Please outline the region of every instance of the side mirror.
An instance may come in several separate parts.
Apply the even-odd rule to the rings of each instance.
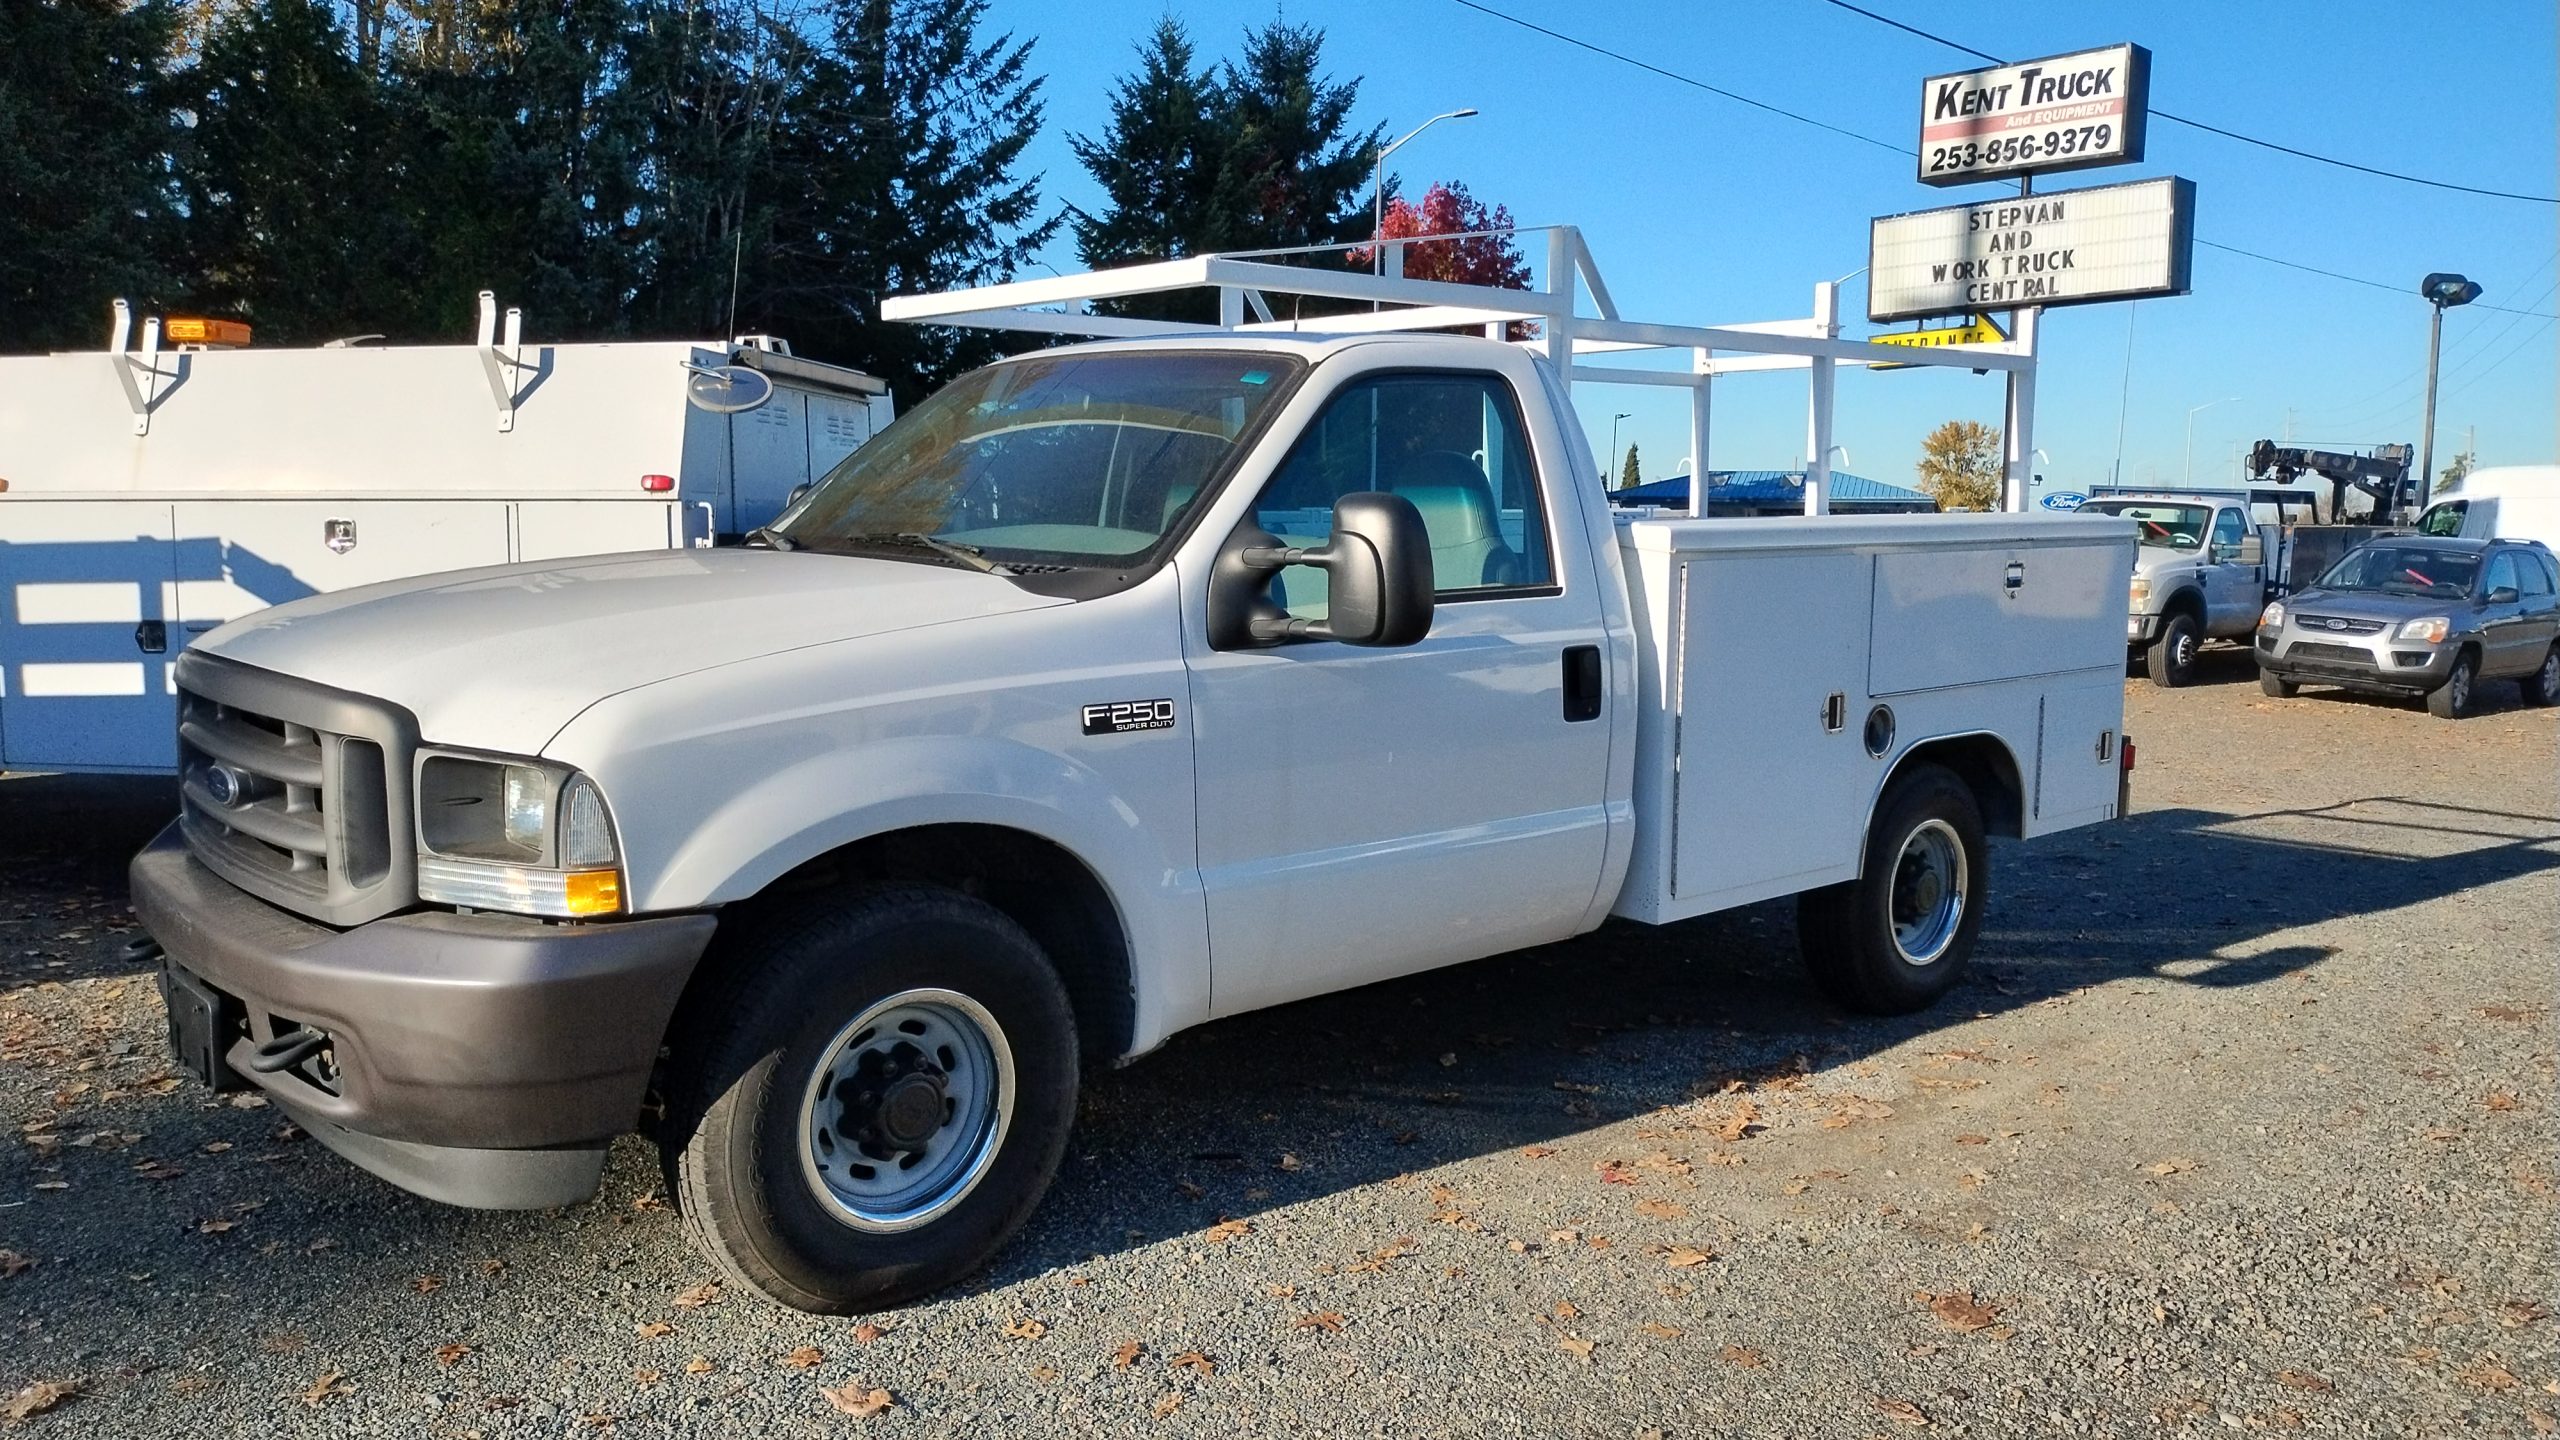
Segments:
[[[2261,535],[2254,531],[2244,537],[2239,543],[2237,559],[2243,564],[2254,565],[2263,564],[2264,549]]]
[[[1322,547],[1287,546],[1249,521],[1232,536],[1217,560],[1210,582],[1208,638],[1213,649],[1238,649],[1301,640],[1329,640],[1366,647],[1401,647],[1417,643],[1429,633],[1435,602],[1429,536],[1417,508],[1407,499],[1382,492],[1360,492],[1342,496],[1333,507],[1331,537]],[[1290,566],[1311,566],[1326,571],[1327,618],[1316,620],[1291,615],[1269,600],[1269,577]]]
[[[2513,587],[2500,586],[2489,591],[2482,602],[2486,605],[2504,605],[2518,603],[2520,598],[2519,591]]]

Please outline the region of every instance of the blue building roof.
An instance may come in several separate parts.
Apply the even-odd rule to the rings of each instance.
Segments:
[[[1708,506],[1790,506],[1802,504],[1804,471],[1745,470],[1709,472]],[[1935,509],[1934,501],[1919,491],[1836,470],[1831,473],[1833,505],[1894,505]],[[1685,505],[1689,495],[1689,476],[1681,475],[1610,493],[1613,502],[1623,505]]]

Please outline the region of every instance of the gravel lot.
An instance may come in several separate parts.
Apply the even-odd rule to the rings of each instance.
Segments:
[[[122,864],[170,807],[158,783],[13,777],[0,790],[0,1394],[66,1381],[78,1394],[22,1422],[29,1435],[1241,1434],[1802,1436],[2120,1434],[2546,1435],[2560,1429],[2560,1265],[2555,1265],[2555,718],[2491,686],[2491,714],[2455,725],[2381,702],[2261,699],[2237,651],[2181,693],[2129,684],[2139,814],[2122,824],[2003,850],[1973,980],[1938,1012],[1898,1022],[1849,1021],[1815,1001],[1792,963],[1789,907],[1761,906],[1662,932],[1635,928],[1211,1026],[1088,1086],[1080,1134],[1055,1192],[993,1270],[964,1289],[863,1323],[801,1318],[716,1289],[681,1239],[650,1150],[626,1141],[596,1201],[557,1214],[474,1214],[407,1198],[296,1136],[275,1111],[218,1103],[170,1075],[152,979],[123,960]],[[837,1413],[821,1389],[892,1395],[869,1419]]]

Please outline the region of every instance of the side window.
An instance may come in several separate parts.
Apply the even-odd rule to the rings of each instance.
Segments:
[[[2483,594],[2501,589],[2521,589],[2515,561],[2515,551],[2501,551],[2490,560],[2482,588]]]
[[[2240,513],[2229,508],[2217,511],[2213,533],[2213,543],[2217,550],[2226,550],[2235,554],[2247,533],[2247,527]]]
[[[2549,556],[2528,552],[2513,552],[2516,556],[2516,567],[2520,580],[2520,592],[2523,597],[2534,598],[2548,596],[2554,593]]]
[[[1443,602],[1536,590],[1556,584],[1541,489],[1516,400],[1507,384],[1493,375],[1389,374],[1353,383],[1333,398],[1275,473],[1256,503],[1256,523],[1293,546],[1321,544],[1329,536],[1332,504],[1343,495],[1374,490],[1399,495],[1416,505],[1429,535],[1437,596]],[[1274,600],[1302,619],[1325,615],[1324,575],[1307,567],[1290,567],[1274,579]]]
[[[2552,555],[2544,554],[2536,557],[2539,563],[2537,567],[2543,574],[2543,589],[2531,593],[2549,595],[2560,591],[2560,563],[2556,563]]]
[[[2462,500],[2454,500],[2431,506],[2421,519],[2418,529],[2420,535],[2451,538],[2461,536],[2468,503]]]

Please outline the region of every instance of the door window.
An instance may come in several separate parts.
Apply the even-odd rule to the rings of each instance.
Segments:
[[[2520,589],[2514,552],[2502,550],[2489,561],[2482,589],[2484,595],[2503,589]]]
[[[2527,554],[2519,567],[2522,580],[2522,594],[2527,597],[2548,597],[2553,595],[2555,590],[2553,562],[2551,556]]]
[[[1289,545],[1320,545],[1329,537],[1332,505],[1344,495],[1369,490],[1399,495],[1416,505],[1429,536],[1437,599],[1443,602],[1553,591],[1555,573],[1537,474],[1516,400],[1507,384],[1493,376],[1402,373],[1356,381],[1336,395],[1297,443],[1256,502],[1256,522]],[[1294,565],[1273,578],[1273,599],[1295,616],[1321,620],[1325,613],[1324,571]]]
[[[2247,532],[2247,528],[2240,513],[2234,510],[2225,509],[2217,512],[2213,532],[2214,560],[2228,560],[2236,558]]]

